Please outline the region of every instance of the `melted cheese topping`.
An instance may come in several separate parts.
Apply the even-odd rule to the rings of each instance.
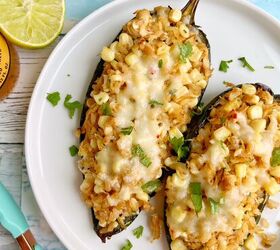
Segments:
[[[251,118],[257,114],[248,112],[250,104],[244,102],[228,113],[228,104],[230,97],[234,95],[238,100],[248,100],[248,95],[242,93],[241,89],[235,88],[221,99],[220,104],[212,110],[209,122],[200,130],[198,135],[192,142],[192,151],[185,168],[180,165],[180,169],[175,167],[176,173],[167,179],[167,223],[169,227],[169,232],[173,241],[171,245],[172,250],[185,249],[210,249],[222,249],[222,247],[233,247],[229,249],[237,249],[247,237],[249,224],[252,234],[254,226],[250,217],[258,216],[258,208],[264,193],[273,194],[280,191],[280,186],[270,174],[271,167],[270,161],[273,149],[280,145],[280,130],[279,125],[280,107],[277,103],[272,104],[266,100],[263,90],[258,89],[256,95],[260,96],[263,113],[260,118],[265,119],[267,125],[260,130],[260,125],[262,121],[258,122]],[[199,182],[202,190],[202,210],[196,214],[189,187],[192,182]],[[215,213],[211,211],[210,198],[217,202],[218,209]],[[226,133],[217,135],[213,138],[220,126]],[[220,121],[222,117],[227,120],[223,125]],[[221,141],[217,139],[220,135]]]

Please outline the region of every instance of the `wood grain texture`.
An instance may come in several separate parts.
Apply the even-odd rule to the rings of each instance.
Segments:
[[[16,48],[19,56],[20,64],[20,69],[19,78],[13,90],[8,97],[4,100],[0,102],[0,143],[24,143],[24,131],[28,107],[33,90],[40,73],[45,63],[56,44],[61,40],[61,35],[54,44],[44,49],[38,50],[27,50],[19,48]]]

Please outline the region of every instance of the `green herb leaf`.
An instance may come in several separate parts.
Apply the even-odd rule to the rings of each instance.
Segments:
[[[136,228],[133,230],[133,235],[138,239],[142,236],[144,228],[143,226],[140,226]]]
[[[241,66],[245,67],[251,71],[254,72],[255,70],[248,62],[245,57],[242,57],[237,59],[242,62],[243,65]]]
[[[68,94],[65,98],[64,102],[64,106],[68,109],[70,118],[72,119],[74,115],[76,109],[78,110],[82,109],[83,105],[78,101],[70,102],[70,100],[72,97],[72,96]]]
[[[138,143],[137,145],[133,145],[132,148],[131,153],[132,151],[132,156],[135,157],[139,157],[140,163],[146,167],[149,167],[152,163],[151,159],[146,155],[144,151]]]
[[[79,150],[75,145],[72,145],[69,149],[70,155],[73,157],[77,155]]]
[[[132,133],[133,129],[133,127],[131,126],[129,127],[123,128],[121,129],[121,133],[125,135],[130,135]]]
[[[112,113],[109,102],[105,102],[107,103],[102,104],[101,108],[102,112],[103,115],[110,116],[112,115]]]
[[[161,186],[161,182],[158,178],[157,180],[153,180],[146,183],[141,187],[143,191],[149,194],[150,194],[157,191],[160,187]]]
[[[226,118],[225,117],[221,117],[220,120],[220,122],[223,126],[225,124],[226,120]]]
[[[128,240],[127,239],[125,245],[120,249],[122,250],[131,250],[133,246],[131,242]]]
[[[276,67],[269,65],[263,67],[266,69],[274,69]]]
[[[185,157],[189,150],[187,146],[184,146],[184,138],[183,136],[179,138],[176,137],[170,138],[170,142],[174,151],[177,153],[178,159],[179,161],[184,158],[185,158]]]
[[[197,115],[201,115],[203,110],[204,103],[202,102],[200,102],[197,107],[196,109],[192,110],[192,116]]]
[[[188,152],[189,152],[189,148],[187,146],[183,146],[179,148],[177,152],[177,154],[179,161],[184,158],[185,158]]]
[[[197,213],[201,211],[202,207],[202,198],[201,183],[197,182],[192,182],[191,184],[190,182],[190,186],[191,198],[192,202],[195,208],[195,212]]]
[[[158,100],[153,100],[153,99],[149,101],[149,103],[153,109],[156,105],[158,105],[162,106],[164,104],[160,102],[156,101]]]
[[[280,165],[280,147],[277,147],[276,149],[275,147],[272,153],[272,155],[270,161],[272,167],[276,167],[276,166]]]
[[[187,58],[192,54],[193,49],[191,43],[187,42],[188,43],[179,46],[180,54],[180,59],[182,63],[186,63],[187,62]]]
[[[210,205],[212,215],[213,214],[217,214],[219,209],[219,202],[217,202],[213,199],[212,198],[208,198]]]
[[[58,92],[54,92],[52,93],[48,93],[47,98],[47,99],[54,107],[57,106],[57,105],[61,98],[60,97],[60,93]]]
[[[227,71],[229,67],[228,63],[229,64],[233,62],[233,60],[231,60],[225,61],[223,60],[220,62],[219,71],[226,72],[227,72]]]
[[[161,68],[162,68],[163,64],[163,60],[161,58],[158,62],[158,67]]]

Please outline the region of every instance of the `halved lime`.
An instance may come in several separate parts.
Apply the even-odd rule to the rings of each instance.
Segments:
[[[8,40],[17,45],[26,48],[41,48],[46,46],[53,42],[60,33],[63,26],[65,10],[65,0],[0,0],[0,31]]]

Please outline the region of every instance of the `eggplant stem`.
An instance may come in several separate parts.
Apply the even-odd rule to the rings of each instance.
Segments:
[[[186,5],[182,10],[183,16],[188,17],[189,17],[189,24],[191,25],[195,25],[195,16],[197,7],[200,0],[189,0],[189,1]]]

